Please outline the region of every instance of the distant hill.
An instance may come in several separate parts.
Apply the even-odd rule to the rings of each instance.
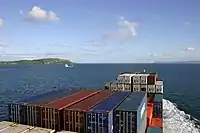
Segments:
[[[153,63],[160,64],[200,64],[200,61],[159,61],[161,62],[158,61]]]
[[[44,58],[42,59],[27,60],[10,61],[0,61],[0,65],[7,65],[11,64],[9,65],[14,64],[65,64],[72,65],[73,63],[69,60],[62,59],[56,58]]]

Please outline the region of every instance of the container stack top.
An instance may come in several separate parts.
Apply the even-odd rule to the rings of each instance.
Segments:
[[[163,94],[155,94],[154,98],[154,102],[162,102],[163,98]]]
[[[105,112],[110,111],[117,107],[130,93],[131,92],[117,92],[115,93],[110,96],[110,97],[96,105],[96,106],[89,110],[89,112]]]
[[[104,100],[113,94],[115,92],[105,91],[99,91],[101,92],[97,94],[78,103],[73,105],[66,109],[71,110],[82,111],[84,112],[88,110],[96,105],[100,102]]]
[[[156,85],[158,85],[163,86],[163,81],[156,81]]]
[[[81,91],[81,89],[73,89],[67,88],[69,89],[64,89],[51,91],[47,93],[42,94],[28,98],[23,99],[18,102],[19,103],[37,103],[44,104],[54,100],[65,96],[68,95]]]
[[[147,131],[146,133],[163,133],[163,130],[161,128],[153,127],[149,127],[148,126]]]
[[[146,93],[144,92],[131,92],[131,94],[118,106],[116,110],[127,111],[137,111],[139,106],[140,106],[141,103],[143,99],[146,95]]]
[[[81,91],[77,93],[71,95],[55,101],[51,102],[44,106],[51,108],[54,108],[60,110],[61,110],[74,104],[89,97],[94,95],[100,92],[101,91],[93,90],[83,90],[85,91]]]

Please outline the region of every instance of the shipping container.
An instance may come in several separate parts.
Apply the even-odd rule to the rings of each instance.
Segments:
[[[153,108],[154,106],[153,111],[153,117],[157,117],[162,118],[163,116],[162,112],[163,110],[163,101],[162,103],[163,98],[163,94],[155,94],[154,99],[154,101]]]
[[[119,85],[117,87],[117,91],[124,91],[124,85],[125,84],[121,83],[116,84]]]
[[[105,90],[110,90],[111,84],[112,83],[106,83],[104,87]]]
[[[162,105],[163,107],[162,103],[158,102],[160,103],[157,102],[153,104],[153,117],[163,118],[163,114],[162,113],[163,109]]]
[[[110,90],[113,91],[117,91],[118,84],[116,83],[118,82],[115,82],[111,83],[111,85]]]
[[[94,107],[88,111],[87,110],[86,119],[86,133],[113,133],[113,110],[131,93],[129,92],[117,92],[113,94],[110,97],[103,101],[98,104]]]
[[[162,93],[163,95],[163,81],[156,81],[156,93]]]
[[[51,102],[45,105],[46,106],[51,108],[55,108],[61,110],[65,108],[67,105],[67,107],[74,104],[87,98],[96,94],[100,92],[101,91],[93,90],[84,90],[86,91],[81,91],[70,96],[60,99],[59,99],[56,101]]]
[[[143,92],[147,92],[147,85],[141,85],[140,87],[140,91]]]
[[[32,96],[34,97],[27,98],[17,101],[17,103],[9,104],[8,107],[9,117],[9,121],[15,122],[21,124],[29,124],[27,123],[26,123],[27,113],[31,112],[35,109],[37,108],[35,107],[33,107],[34,109],[25,106],[29,103],[40,104],[46,104],[51,101],[56,100],[59,98],[73,94],[78,92],[82,90],[80,89],[61,89],[63,90],[58,90],[49,92],[44,94],[41,94],[37,96]],[[30,121],[30,125],[36,126],[35,123],[35,121],[31,122]],[[30,113],[34,115],[33,116],[34,118],[36,114]],[[30,111],[26,110],[28,109],[32,110]],[[29,120],[31,120],[30,118]]]
[[[12,103],[14,104],[9,104],[8,107],[8,111],[9,109],[8,114],[8,120],[12,122],[14,122],[20,124],[25,124],[26,122],[25,109],[24,105],[18,104],[16,103]]]
[[[142,123],[146,123],[146,111],[147,101],[147,97],[145,92],[132,92],[116,109],[114,112],[114,127],[113,129],[115,133],[121,133],[121,132],[125,133],[132,132],[137,133],[141,133],[141,131],[145,131],[145,129],[146,127],[141,126],[144,124]]]
[[[161,118],[152,118],[152,121],[150,126],[160,128],[164,127],[163,126],[163,119]]]
[[[132,78],[132,83],[133,85],[137,85],[141,83],[140,75],[139,74],[135,74]]]
[[[140,81],[141,79],[140,84],[143,85],[147,85],[148,81],[148,78],[149,74],[140,74]]]
[[[133,85],[132,90],[132,92],[140,92],[140,85]]]
[[[146,133],[163,133],[163,129],[155,127],[149,127],[148,126],[147,131]]]
[[[162,102],[163,100],[163,94],[155,94],[154,97],[154,102]]]
[[[131,88],[132,90],[131,85],[131,84],[124,84],[124,91],[131,92]]]
[[[85,133],[86,129],[86,124],[85,122],[86,118],[86,114],[85,112],[96,105],[100,102],[102,101],[113,94],[115,92],[107,91],[102,91],[97,94],[80,102],[69,107],[64,109],[64,130],[77,132],[80,133]]]
[[[63,109],[67,107],[71,106],[75,104],[92,96],[100,92],[101,91],[91,90],[84,90],[69,96],[62,99],[60,99],[56,101],[51,102],[47,104],[43,107],[41,109],[42,119],[41,123],[42,127],[52,129],[56,129],[54,130],[58,131],[62,130],[64,126],[63,123]]]
[[[155,85],[157,78],[157,74],[156,73],[153,73],[149,74],[149,75],[147,79],[147,84],[150,85]]]
[[[148,88],[147,92],[150,93],[155,93],[155,88],[156,90],[155,85],[149,85],[147,86]]]
[[[118,75],[117,80],[118,83],[127,83],[131,84],[132,79],[131,81],[132,77],[136,74],[125,73],[123,74]]]

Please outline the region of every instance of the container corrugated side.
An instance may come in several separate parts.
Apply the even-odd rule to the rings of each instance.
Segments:
[[[26,122],[26,117],[24,107],[23,105],[15,103],[11,104],[9,104],[8,107],[9,112],[8,117],[9,121],[14,122],[20,124],[25,124]]]
[[[66,90],[68,89],[64,90],[53,91],[43,94],[36,96],[34,96],[30,98],[21,100],[16,103],[9,104],[8,107],[9,111],[9,121],[10,121],[22,124],[26,124],[37,126],[37,123],[35,122],[35,118],[37,114],[36,113],[33,108],[38,108],[39,105],[31,105],[31,108],[29,104],[30,103],[25,103],[28,102],[32,103],[34,102],[39,103],[40,101],[40,104],[45,104],[45,102],[51,102],[49,101],[57,99],[63,96],[68,96],[75,93],[80,91],[80,89],[70,90],[71,89]],[[27,124],[27,120],[27,119],[29,120]],[[32,117],[34,118],[29,118]],[[34,120],[33,122],[31,121]]]
[[[142,124],[142,122],[146,122],[146,101],[147,103],[146,93],[142,92],[133,92],[115,109],[114,114],[114,133],[117,133],[117,131],[126,132],[134,132],[138,133]]]
[[[102,130],[107,133],[113,133],[113,109],[114,109],[131,93],[129,92],[117,92],[113,94],[110,97],[103,101],[98,104],[94,107],[88,111],[87,110],[86,118],[86,131],[87,133],[92,132],[93,132],[97,133],[102,131]],[[104,126],[101,126],[102,125]]]
[[[45,101],[40,101],[40,104],[38,103],[28,103],[24,105],[23,104],[24,110],[22,111],[26,112],[21,115],[21,117],[23,117],[22,115],[24,115],[25,119],[26,117],[26,122],[25,122],[21,124],[25,124],[33,126],[37,126],[41,127],[42,123],[41,118],[42,120],[42,111],[41,107],[42,107],[46,104],[44,103],[47,102],[51,102],[47,100],[50,100],[50,98],[48,99],[44,98],[47,96],[43,96],[43,98],[39,98],[39,99],[43,99]],[[61,95],[67,97],[73,94],[75,94],[79,92],[80,92],[80,88],[79,90],[71,90],[70,92],[70,90],[64,93],[64,95]],[[57,92],[56,95],[51,98],[55,100],[52,102],[54,102],[60,98],[61,97],[56,98],[54,97],[59,95],[58,94]],[[39,102],[39,100],[34,100],[38,102]],[[60,93],[59,96],[61,96]],[[45,103],[47,104],[49,103]],[[44,105],[42,105],[43,103]]]
[[[64,109],[64,130],[73,131],[80,133],[84,133],[85,132],[86,124],[85,122],[86,118],[86,114],[85,112],[96,105],[100,102],[104,100],[108,97],[113,94],[113,92],[107,91],[101,91],[101,92],[82,101],[69,107],[69,108]]]

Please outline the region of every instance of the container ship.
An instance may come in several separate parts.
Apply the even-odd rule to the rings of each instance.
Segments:
[[[163,81],[159,81],[157,73],[145,73],[147,72],[139,73],[138,72],[132,73],[126,72],[118,75],[116,81],[107,83],[105,84],[104,89],[95,90],[89,89],[66,89],[54,91],[18,101],[18,102],[9,104],[8,107],[9,113],[7,121],[0,122],[0,133],[163,133],[162,110],[163,106],[162,102],[163,96]]]

